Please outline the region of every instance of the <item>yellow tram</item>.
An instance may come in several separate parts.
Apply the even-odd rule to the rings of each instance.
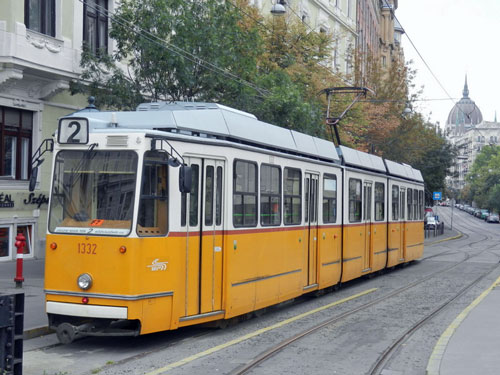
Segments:
[[[424,187],[421,173],[411,167],[342,146],[337,148],[331,142],[261,122],[252,115],[217,104],[197,103],[147,103],[139,106],[135,112],[104,112],[84,110],[60,119],[55,142],[46,253],[45,294],[50,326],[56,329],[60,340],[66,344],[81,335],[139,335],[212,321],[225,320],[400,264],[420,258],[423,253],[423,227]]]

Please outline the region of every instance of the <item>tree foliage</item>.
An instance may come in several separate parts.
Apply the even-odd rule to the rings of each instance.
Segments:
[[[429,189],[438,189],[444,186],[444,176],[453,156],[451,148],[420,115],[414,114],[406,118],[400,116],[407,104],[416,98],[408,93],[412,90],[415,71],[396,60],[389,70],[380,66],[378,59],[366,59],[364,75],[357,73],[352,77],[344,77],[332,70],[332,52],[336,42],[344,35],[313,31],[292,12],[283,18],[264,17],[244,0],[222,2],[218,0],[191,1],[177,0],[122,0],[111,19],[111,35],[115,48],[111,55],[102,52],[95,54],[84,48],[81,60],[82,71],[81,80],[72,85],[72,92],[96,95],[98,106],[122,110],[133,110],[139,103],[147,101],[178,101],[191,100],[217,102],[255,114],[260,120],[325,138],[329,136],[324,122],[327,105],[322,89],[350,85],[345,78],[354,79],[356,86],[366,86],[374,90],[375,94],[353,107],[341,122],[340,129],[342,142],[346,145],[396,161],[408,163],[422,170]],[[339,116],[354,98],[348,95],[338,95],[331,101],[330,116]]]
[[[470,202],[474,201],[479,207],[486,208],[500,213],[500,147],[491,145],[485,146],[477,156],[467,177],[467,188],[462,193],[462,198]]]
[[[117,47],[112,55],[104,53],[94,54],[84,48],[81,61],[83,72],[80,81],[72,85],[73,92],[91,94],[97,97],[99,106],[118,109],[134,109],[140,102],[191,100],[217,102],[253,113],[262,120],[320,136],[324,135],[323,99],[318,95],[321,89],[338,81],[338,77],[326,68],[331,51],[333,36],[310,31],[296,18],[276,20],[264,18],[244,0],[225,2],[214,0],[187,2],[183,0],[123,0],[112,17],[110,35]]]

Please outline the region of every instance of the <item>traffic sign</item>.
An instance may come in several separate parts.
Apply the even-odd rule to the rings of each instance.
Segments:
[[[438,201],[440,201],[442,198],[442,193],[440,192],[433,192],[433,200]]]

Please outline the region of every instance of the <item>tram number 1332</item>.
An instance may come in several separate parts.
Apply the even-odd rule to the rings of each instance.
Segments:
[[[88,243],[78,243],[78,253],[81,254],[87,254],[96,255],[97,245],[98,244]]]

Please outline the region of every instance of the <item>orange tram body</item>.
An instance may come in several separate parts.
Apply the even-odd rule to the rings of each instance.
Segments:
[[[258,121],[253,115],[215,104],[199,103],[149,103],[140,105],[135,112],[100,112],[96,110],[83,110],[60,119],[55,143],[47,240],[45,281],[46,309],[51,327],[55,328],[61,341],[66,343],[81,335],[136,335],[174,329],[189,325],[228,319],[419,258],[423,255],[424,188],[421,173],[411,167],[303,134]]]

